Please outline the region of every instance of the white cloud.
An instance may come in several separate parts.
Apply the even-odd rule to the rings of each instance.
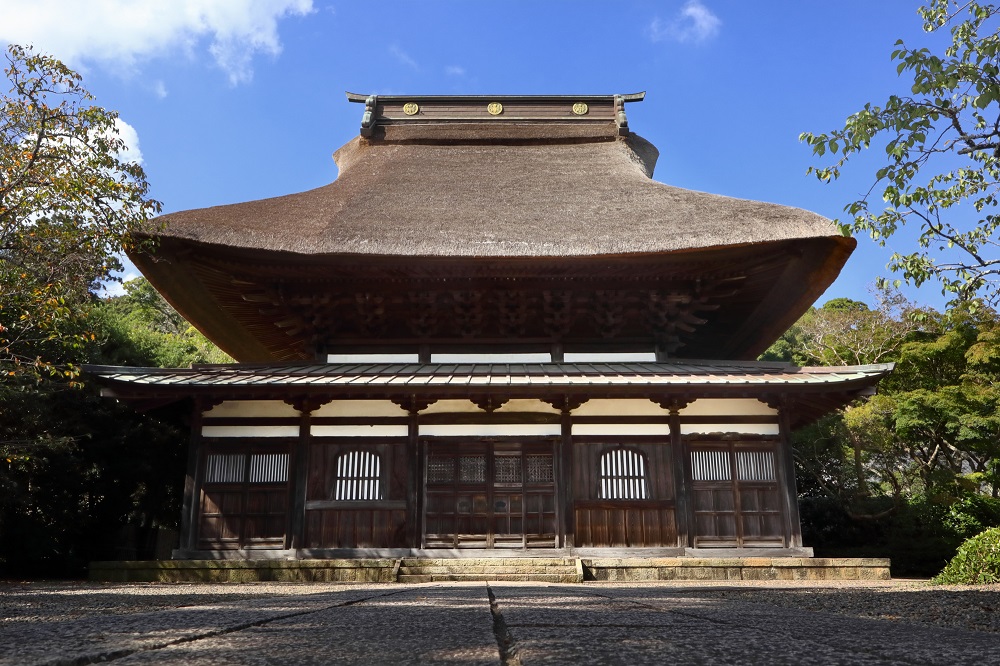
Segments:
[[[721,27],[722,23],[720,19],[698,0],[688,0],[671,21],[664,21],[657,17],[649,25],[647,31],[651,40],[655,42],[666,40],[670,40],[682,43],[699,43],[707,40],[717,35]]]
[[[415,70],[419,70],[420,68],[417,62],[405,52],[396,45],[391,45],[389,49],[390,54],[394,56],[399,62]]]
[[[0,41],[30,45],[74,65],[92,62],[133,70],[141,60],[181,53],[190,56],[197,53],[202,42],[208,40],[208,50],[233,84],[248,82],[252,77],[251,59],[258,53],[277,55],[281,49],[277,28],[278,20],[289,15],[304,15],[313,11],[313,0],[88,0],[84,8],[80,0],[0,0]]]
[[[460,66],[453,65],[446,67],[445,71],[447,75],[452,76],[464,76],[466,72],[464,68]]]
[[[168,92],[165,84],[162,80],[158,80],[154,82],[152,89],[157,98],[162,99],[167,98]]]
[[[118,156],[122,162],[135,162],[142,165],[143,161],[143,157],[139,145],[139,138],[135,128],[120,118],[116,118],[115,123],[119,138],[125,143],[125,148]]]

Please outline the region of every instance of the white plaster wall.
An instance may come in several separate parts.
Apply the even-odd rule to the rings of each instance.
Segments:
[[[512,363],[516,364],[523,363],[551,363],[551,355],[546,352],[530,352],[528,353],[431,353],[431,363],[457,364],[505,364]]]
[[[681,424],[680,431],[682,435],[693,434],[730,433],[762,435],[779,435],[779,426],[777,423],[771,424],[736,424],[728,423],[726,424]]]
[[[759,400],[751,398],[717,399],[702,398],[695,401],[679,411],[681,416],[715,416],[776,415],[777,411]]]
[[[407,411],[389,400],[336,400],[325,404],[312,413],[312,417],[344,417],[371,416],[375,417],[390,416],[407,416]]]
[[[409,428],[405,424],[397,425],[386,425],[315,425],[310,428],[311,435],[318,437],[407,437]]]
[[[207,417],[296,417],[300,414],[294,407],[280,400],[238,400],[222,402],[203,414]]]
[[[373,353],[369,354],[327,354],[327,363],[332,364],[377,363],[392,363],[415,364],[419,363],[419,355],[416,353]]]
[[[669,436],[670,432],[669,425],[664,423],[638,424],[572,424],[572,435],[609,435],[613,436],[636,435],[656,435]]]
[[[512,399],[493,411],[496,413],[527,412],[534,413],[560,414],[560,411],[549,404],[537,399]],[[470,400],[439,400],[423,410],[419,414],[468,413],[487,413]]]
[[[589,401],[572,411],[572,416],[662,416],[669,415],[669,410],[664,409],[650,400],[646,399],[595,399]]]
[[[494,411],[497,413],[524,412],[555,414],[560,414],[560,411],[549,404],[537,399],[513,399],[504,404],[498,409]]]
[[[480,408],[469,400],[439,400],[420,412],[420,414],[461,413],[485,413]]]
[[[300,434],[298,425],[292,426],[220,426],[204,425],[202,429],[202,435],[206,437],[230,437],[239,438],[262,437],[296,437]]]
[[[462,436],[469,437],[492,436],[557,436],[561,434],[561,428],[559,424],[432,424],[420,426],[419,431],[420,436]]]

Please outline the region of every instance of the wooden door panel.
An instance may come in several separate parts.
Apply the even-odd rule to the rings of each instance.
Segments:
[[[464,445],[429,443],[425,460],[424,545],[428,547],[504,547],[554,547],[556,543],[555,486],[551,445],[472,443]]]
[[[751,448],[736,442],[720,442],[709,445],[692,446],[689,453],[693,523],[693,546],[698,547],[780,547],[785,545],[784,527],[785,523],[775,465],[775,453],[773,448]]]

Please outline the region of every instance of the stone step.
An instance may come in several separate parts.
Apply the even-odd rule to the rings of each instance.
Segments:
[[[583,577],[576,559],[569,558],[507,557],[477,557],[455,559],[433,558],[403,558],[400,562],[397,579],[401,582],[478,581],[527,581],[550,582],[582,582]]]
[[[469,567],[442,566],[438,567],[400,567],[399,575],[448,575],[452,574],[461,575],[543,575],[547,574],[558,575],[577,575],[576,567]]]
[[[403,583],[456,582],[530,582],[573,583],[579,583],[583,581],[576,572],[563,574],[547,573],[522,573],[518,574],[508,573],[450,573],[428,574],[404,574],[401,569],[397,581]]]
[[[464,557],[462,558],[402,558],[401,566],[440,566],[447,565],[478,566],[563,566],[576,567],[576,558],[550,558],[528,557]]]

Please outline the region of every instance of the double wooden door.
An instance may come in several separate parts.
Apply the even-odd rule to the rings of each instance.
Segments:
[[[557,538],[556,487],[554,465],[554,444],[550,442],[430,442],[424,448],[423,546],[429,548],[504,548],[555,547]]]
[[[785,512],[782,505],[777,464],[777,452],[773,445],[732,442],[715,442],[689,446],[691,481],[693,500],[693,545],[697,547],[783,547],[788,545]]]

